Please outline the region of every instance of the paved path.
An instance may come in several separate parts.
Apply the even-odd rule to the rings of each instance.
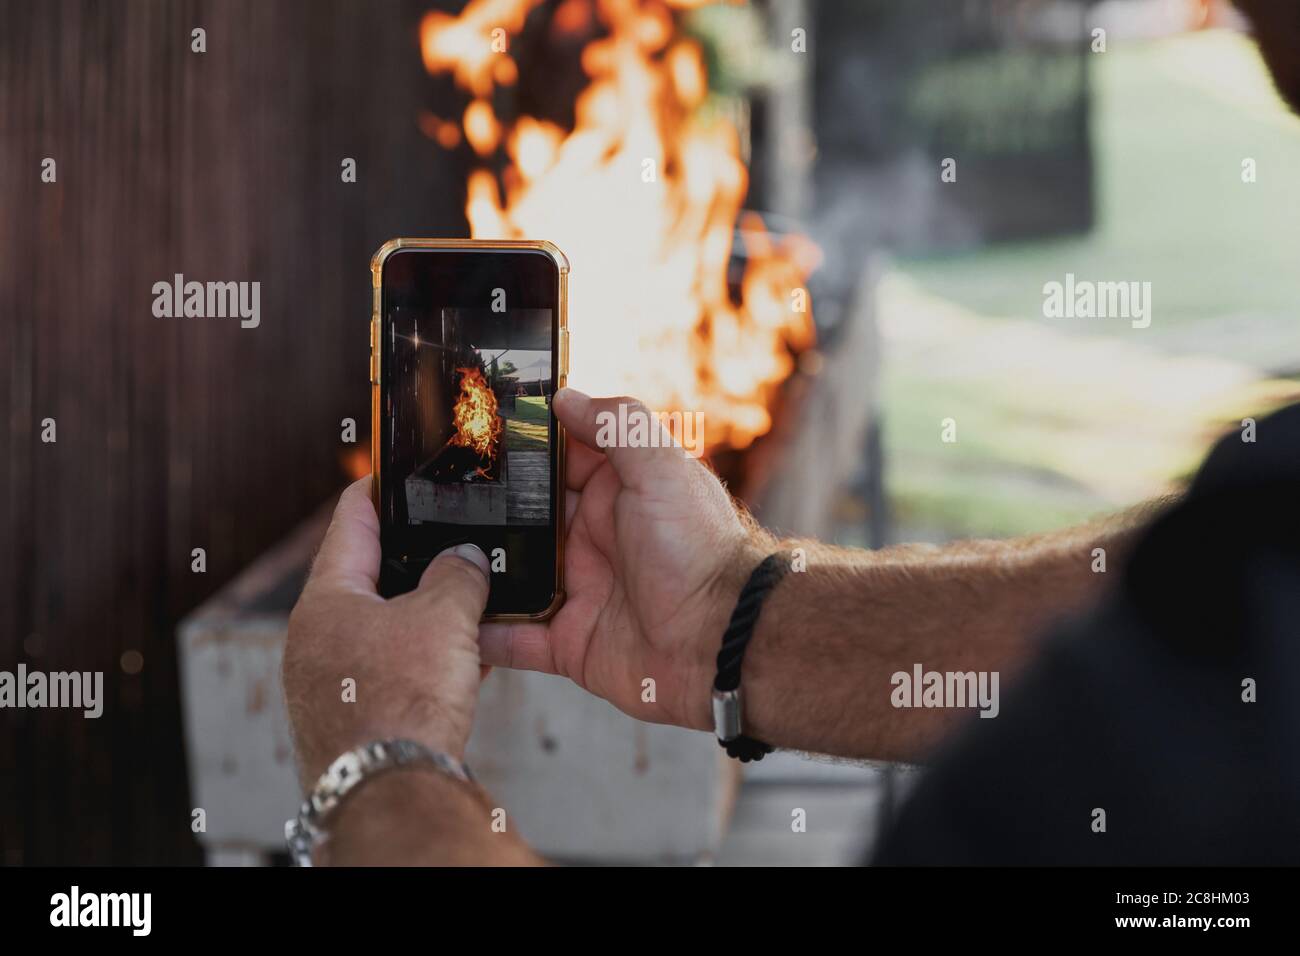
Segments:
[[[507,499],[507,519],[509,523],[530,523],[545,524],[549,519],[549,502],[548,451],[509,451],[508,456]]]

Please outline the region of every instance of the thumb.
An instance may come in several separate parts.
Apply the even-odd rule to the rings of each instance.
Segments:
[[[466,543],[446,549],[436,556],[423,573],[414,594],[419,601],[437,604],[439,615],[445,623],[465,626],[475,634],[488,599],[490,566],[486,555],[477,545]]]
[[[687,467],[687,457],[682,447],[676,443],[655,414],[639,401],[630,397],[592,398],[569,386],[558,391],[553,400],[553,410],[570,435],[589,447],[604,452],[625,487],[640,490],[680,480]]]

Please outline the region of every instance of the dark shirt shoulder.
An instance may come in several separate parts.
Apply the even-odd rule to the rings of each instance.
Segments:
[[[1300,862],[1300,582],[1300,404],[1258,421],[1251,443],[1235,432],[1215,445],[1182,501],[1147,528],[1104,606],[1049,635],[1037,659],[1003,695],[998,718],[973,720],[934,760],[875,855],[881,864],[1252,864]]]

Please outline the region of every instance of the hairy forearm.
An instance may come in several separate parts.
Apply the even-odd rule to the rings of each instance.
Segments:
[[[743,664],[747,733],[778,746],[856,758],[914,760],[924,755],[954,722],[970,716],[968,709],[894,707],[892,675],[901,671],[997,672],[1001,688],[1025,661],[1037,635],[1050,621],[1092,603],[1113,575],[1135,536],[1161,503],[1156,503],[1113,518],[1060,532],[999,541],[957,542],[943,547],[908,545],[873,552],[828,547],[809,542],[785,542],[785,546],[805,548],[807,570],[788,573],[766,602]],[[1107,573],[1094,572],[1096,547],[1104,549]]]
[[[467,866],[490,865],[519,866],[540,865],[544,862],[519,838],[503,815],[497,813],[495,829],[493,809],[482,789],[427,770],[407,770],[388,773],[364,784],[339,810],[332,824],[330,838],[319,853],[320,862],[339,866]]]

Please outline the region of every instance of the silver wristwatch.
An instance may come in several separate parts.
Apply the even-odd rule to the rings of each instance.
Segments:
[[[285,823],[286,840],[293,863],[298,866],[312,866],[312,851],[326,839],[324,827],[325,818],[355,789],[366,780],[388,770],[404,767],[423,766],[439,771],[464,782],[472,783],[473,779],[467,767],[447,754],[432,750],[414,741],[401,738],[375,741],[344,753],[334,760],[313,787],[300,809],[297,817]]]

